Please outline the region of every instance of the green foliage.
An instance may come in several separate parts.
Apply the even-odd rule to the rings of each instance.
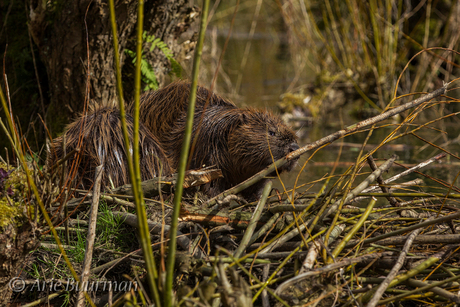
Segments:
[[[99,208],[100,215],[97,220],[96,231],[97,237],[96,235],[95,247],[102,246],[107,249],[111,249],[119,251],[123,250],[123,247],[127,247],[125,242],[132,242],[132,239],[125,240],[127,235],[130,235],[125,231],[123,231],[123,221],[119,218],[114,216],[111,209],[103,199],[100,203]],[[82,227],[82,231],[76,231],[73,240],[72,245],[76,247],[68,252],[76,263],[83,262],[86,250],[86,235],[87,229]]]
[[[0,228],[4,227],[13,222],[20,226],[24,220],[28,218],[29,211],[33,209],[29,206],[26,206],[25,200],[27,188],[27,184],[25,174],[19,169],[14,169],[8,168],[6,164],[0,162]]]
[[[60,259],[61,255],[60,251],[57,249],[52,249],[41,247],[44,251],[48,251],[50,253],[40,253],[35,261],[38,267],[37,271],[39,275],[38,279],[43,279],[47,277],[46,273],[52,273],[52,277],[50,274],[50,278],[61,279],[67,279],[72,278],[72,274],[69,271],[65,263],[61,261],[57,261],[57,259]],[[52,268],[51,272],[45,271],[44,268]],[[30,272],[30,268],[28,271]]]
[[[164,42],[157,38],[153,35],[148,35],[145,31],[143,34],[143,39],[146,44],[150,44],[149,52],[153,52],[155,48],[159,49],[169,61],[171,65],[170,75],[180,78],[182,74],[182,68],[180,64],[173,58],[173,53]],[[155,72],[153,66],[149,63],[144,54],[143,53],[141,61],[141,68],[142,80],[146,85],[144,91],[153,89],[154,90],[158,89],[158,83]],[[134,60],[132,61],[135,65],[137,53],[126,48],[125,53],[130,56]]]
[[[73,262],[79,263],[83,263],[84,257],[85,257],[86,247],[86,233],[82,233],[81,231],[76,231],[74,237],[72,241],[72,246],[76,247],[74,248],[69,250],[68,253],[71,258],[72,258]]]
[[[27,153],[25,154],[25,158],[27,162],[32,163],[33,163],[37,166],[39,170],[43,170],[43,165],[40,164],[41,160],[39,154],[33,151],[31,155]]]
[[[61,305],[61,307],[71,306],[70,305],[70,292],[64,292],[63,295],[60,296],[63,297],[63,301]]]
[[[171,74],[179,78],[181,77],[182,73],[182,68],[180,64],[173,58],[173,53],[164,42],[157,38],[153,35],[150,36],[145,32],[144,31],[143,38],[146,43],[151,43],[151,46],[149,50],[151,53],[155,48],[155,47],[159,48],[168,60],[170,61],[171,65]]]
[[[112,212],[112,208],[107,205],[105,201],[100,202],[99,212],[101,213],[97,220],[97,231],[98,233],[96,245],[100,245],[114,250],[121,251],[126,247],[132,242],[132,238],[126,238],[131,235],[131,233],[124,231],[124,227],[122,218],[114,216]],[[127,247],[126,250],[130,250]]]
[[[39,266],[35,263],[32,263],[31,266],[31,270],[28,270],[28,272],[32,277],[36,279],[40,278],[40,270]]]
[[[144,55],[143,54],[141,61],[141,68],[142,80],[146,85],[145,89],[144,87],[144,91],[151,89],[156,89],[158,88],[158,84],[155,73],[153,68],[147,60],[146,60]],[[136,61],[136,53],[133,51],[126,49],[125,51],[132,59],[133,57],[133,63],[137,62]]]
[[[113,215],[113,206],[109,206],[103,199],[100,202],[98,211],[99,213],[96,228],[96,239],[94,245],[95,249],[93,255],[93,265],[97,266],[99,261],[110,261],[118,257],[118,253],[108,253],[100,250],[104,250],[122,252],[132,251],[133,247],[137,242],[133,231],[127,231],[122,219]],[[53,278],[62,279],[72,278],[65,264],[61,261],[56,260],[60,257],[60,251],[56,248],[41,247],[42,253],[39,254],[35,262],[29,265],[27,271],[32,277],[42,279],[49,279]],[[87,234],[88,228],[77,223],[74,228],[70,229],[71,239],[70,248],[66,250],[72,262],[82,264],[86,254]],[[64,237],[64,230],[60,228],[60,237]],[[49,271],[48,268],[54,268]]]

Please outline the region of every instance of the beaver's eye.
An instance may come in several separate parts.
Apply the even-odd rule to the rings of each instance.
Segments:
[[[268,132],[270,136],[274,136],[277,134],[273,131],[271,131],[269,130]]]

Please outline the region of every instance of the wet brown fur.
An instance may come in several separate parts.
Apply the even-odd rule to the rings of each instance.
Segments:
[[[222,98],[202,87],[198,87],[195,116],[192,136],[192,140],[197,139],[189,168],[194,169],[204,166],[215,166],[221,169],[224,177],[212,182],[204,187],[204,191],[212,197],[245,180],[299,147],[294,132],[289,128],[276,116],[269,111],[250,108],[238,108],[231,102]],[[141,119],[158,137],[169,157],[173,167],[176,168],[178,164],[185,127],[187,106],[190,88],[190,83],[179,81],[155,92],[144,94],[142,98],[140,109]],[[263,181],[243,191],[243,196],[250,200],[258,197],[264,184]],[[291,161],[278,171],[289,171],[297,161]],[[206,100],[209,100],[206,107]]]
[[[74,180],[76,186],[86,189],[91,188],[94,178],[95,168],[99,165],[103,164],[102,187],[111,187],[110,179],[115,187],[130,183],[124,143],[119,110],[112,106],[101,106],[91,111],[85,116],[81,116],[67,127],[65,132],[66,154],[80,146],[80,153],[74,154],[67,163],[69,171],[75,162],[78,166]],[[172,173],[168,158],[160,146],[156,137],[141,123],[139,131],[139,146],[140,162],[142,181],[160,176],[166,176]],[[47,164],[51,166],[64,157],[63,142],[62,136],[53,140],[49,151]],[[133,118],[127,114],[126,119],[130,141],[132,141],[133,131]],[[78,144],[81,137],[82,139],[81,145]]]
[[[143,94],[140,98],[140,121],[161,140],[166,135],[170,132],[177,121],[183,114],[187,112],[187,108],[189,100],[190,86],[190,82],[180,81],[176,81],[163,88],[156,91],[150,91]],[[222,98],[203,87],[197,87],[196,111],[203,109],[206,103],[211,106],[236,106],[231,102]],[[133,104],[130,104],[127,109],[129,114],[133,114]]]

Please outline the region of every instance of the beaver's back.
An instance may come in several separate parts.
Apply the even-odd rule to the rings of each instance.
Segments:
[[[80,117],[66,128],[65,134],[66,153],[70,153],[73,149],[80,148],[80,152],[73,155],[67,162],[68,173],[74,177],[75,186],[87,189],[91,188],[94,178],[95,167],[103,164],[102,187],[119,186],[130,183],[119,110],[112,107],[100,107],[85,116]],[[139,150],[142,181],[156,177],[170,175],[172,170],[168,159],[155,136],[144,126],[140,123],[139,136]],[[53,139],[46,163],[51,166],[64,157],[63,136]],[[128,114],[126,117],[129,139],[133,140],[133,118]]]
[[[190,82],[182,81],[176,81],[161,89],[154,91],[147,92],[141,95],[139,108],[140,112],[140,121],[154,134],[158,137],[160,141],[163,141],[163,136],[169,133],[179,118],[186,114],[189,101],[190,91],[191,86]],[[209,106],[220,106],[232,108],[237,108],[232,102],[221,97],[213,93],[204,87],[197,86],[196,109],[196,113],[204,108],[206,104]],[[128,105],[128,112],[133,115],[133,104]]]

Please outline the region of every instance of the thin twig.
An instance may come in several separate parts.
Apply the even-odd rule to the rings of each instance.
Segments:
[[[398,156],[394,155],[389,159],[370,175],[360,184],[347,195],[345,199],[341,199],[337,201],[321,216],[321,221],[337,210],[341,202],[346,203],[358,195],[362,191],[379,176],[384,172],[388,170],[396,159]]]
[[[342,241],[336,246],[332,253],[332,259],[328,259],[328,263],[331,263],[334,258],[336,258],[345,247],[346,243],[355,235],[358,230],[362,227],[372,211],[373,208],[377,200],[377,199],[373,197],[371,201],[369,203],[367,207],[365,212],[364,212],[359,220],[353,227],[344,237]]]
[[[101,164],[95,168],[95,183],[93,189],[93,193],[91,211],[89,221],[88,233],[87,237],[85,258],[84,258],[80,282],[81,287],[78,296],[77,303],[76,307],[81,307],[85,305],[84,294],[87,290],[86,288],[89,277],[95,238],[96,226],[99,203],[101,185],[102,173],[103,168]]]
[[[391,252],[385,252],[379,253],[370,254],[354,258],[346,259],[339,262],[334,263],[315,270],[310,271],[300,274],[289,280],[284,282],[276,288],[275,294],[280,295],[288,287],[305,279],[310,276],[314,276],[336,270],[342,267],[352,265],[350,264],[358,263],[372,259],[381,258],[379,257],[390,255],[393,253]]]
[[[385,183],[381,175],[376,179],[383,193],[388,193],[390,192],[388,188],[385,185]],[[368,163],[373,172],[374,171],[377,169],[377,166],[371,154],[367,158]],[[396,206],[398,205],[398,201],[393,197],[389,196],[391,197],[387,197],[388,200],[392,206]]]
[[[420,169],[426,166],[443,158],[446,156],[446,153],[440,153],[434,157],[422,162],[415,166],[411,168],[410,168],[403,172],[385,180],[383,184],[387,184],[396,180],[402,177]],[[376,187],[371,187],[363,191],[363,193],[366,193],[371,191],[372,190],[376,189]]]
[[[261,198],[255,210],[248,226],[241,241],[239,246],[235,252],[234,255],[235,258],[239,258],[248,245],[249,243],[258,221],[259,221],[261,215],[265,205],[268,196],[271,190],[272,186],[272,182],[270,179],[266,184],[263,190]]]
[[[49,305],[49,301],[50,301],[54,298],[58,297],[67,291],[68,290],[64,289],[57,292],[56,292],[44,297],[30,303],[22,305],[22,307],[31,307],[39,305],[41,305],[44,303],[48,303]]]
[[[452,282],[460,279],[460,276],[454,276],[445,280],[431,283],[428,283],[414,279],[410,279],[405,282],[408,286],[417,287],[418,289],[392,297],[378,302],[379,305],[384,305],[392,301],[404,298],[404,297],[422,292],[430,291],[449,300],[458,304],[460,304],[460,296],[454,294],[450,292],[439,287],[445,284],[448,284]]]
[[[380,285],[377,290],[367,292],[368,297],[372,297],[368,303],[367,307],[375,307],[378,303],[379,300],[383,294],[395,277],[403,265],[408,252],[413,242],[416,237],[424,228],[420,228],[415,230],[409,235],[396,263],[389,273],[385,279]],[[366,297],[363,299],[366,300]]]
[[[460,217],[460,210],[459,212],[431,220],[429,220],[407,227],[388,233],[384,234],[371,238],[365,240],[359,243],[364,245],[376,242],[380,240],[398,235],[420,228],[436,224],[440,224]],[[358,242],[352,241],[345,246],[350,247],[356,245]]]

